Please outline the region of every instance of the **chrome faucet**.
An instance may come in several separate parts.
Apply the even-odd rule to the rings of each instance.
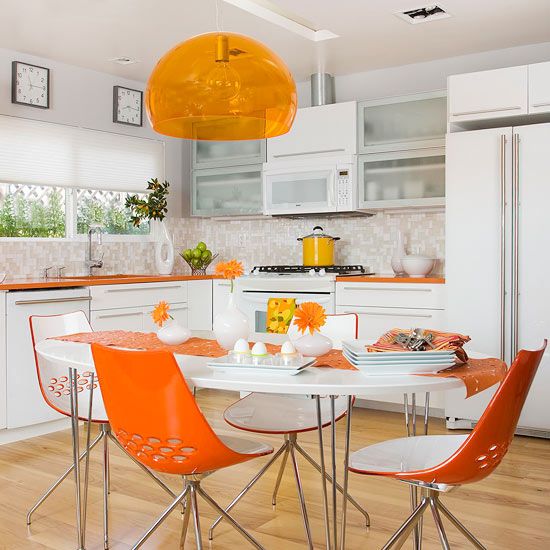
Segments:
[[[92,259],[92,237],[93,233],[97,233],[97,241],[98,245],[102,246],[102,235],[103,231],[101,227],[96,225],[94,225],[89,227],[88,233],[88,237],[86,251],[86,257],[85,264],[89,271],[89,276],[93,275],[93,268],[101,268],[103,265],[103,252],[98,259]]]

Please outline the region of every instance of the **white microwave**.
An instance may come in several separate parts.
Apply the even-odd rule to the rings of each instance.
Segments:
[[[264,215],[307,214],[338,212],[351,212],[358,209],[357,161],[355,155],[341,157],[320,157],[290,161],[264,164],[262,177],[263,184]]]

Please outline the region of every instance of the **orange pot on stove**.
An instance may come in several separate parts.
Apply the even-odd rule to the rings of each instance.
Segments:
[[[334,243],[341,237],[334,237],[324,233],[323,228],[319,226],[315,226],[311,234],[297,239],[302,242],[303,254],[303,266],[329,266],[334,265]]]

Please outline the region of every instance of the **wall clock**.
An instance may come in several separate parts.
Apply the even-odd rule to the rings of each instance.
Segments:
[[[47,109],[49,108],[50,69],[30,64],[17,61],[12,61],[12,103]]]
[[[119,86],[113,86],[113,122],[118,123],[136,126],[142,126],[143,119],[142,116],[143,92],[139,90],[135,90]]]

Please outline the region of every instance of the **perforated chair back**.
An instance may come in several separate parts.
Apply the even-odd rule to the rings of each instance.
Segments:
[[[114,434],[129,453],[149,468],[163,472],[183,475],[204,473],[242,462],[267,453],[241,454],[227,447],[214,432],[198,407],[173,354],[162,351],[133,351],[114,349],[93,343],[92,350],[95,365],[102,387],[103,396],[109,420]]]
[[[37,343],[45,339],[60,336],[93,331],[84,312],[76,311],[71,313],[47,316],[30,316],[29,321],[36,368],[40,389],[47,404],[60,413],[69,416],[70,412],[70,390],[68,368],[67,363],[58,363],[37,354],[34,348]],[[81,419],[85,419],[89,408],[89,401],[92,371],[82,371],[77,374],[77,378],[79,398],[79,415]],[[94,384],[92,416],[95,422],[107,422],[106,416],[98,384],[95,379]]]
[[[533,351],[521,350],[518,354],[482,416],[470,435],[454,454],[444,462],[429,469],[394,475],[400,479],[411,479],[433,483],[457,485],[478,481],[488,476],[500,463],[507,452],[515,433],[521,412],[528,394],[529,390],[545,351],[547,343],[546,339],[541,349]]]
[[[358,336],[358,315],[354,313],[346,313],[344,314],[328,314],[326,317],[326,323],[321,327],[320,332],[332,340],[334,349],[342,349],[342,341],[356,339]],[[286,334],[291,341],[294,341],[302,335],[297,326],[292,321]]]

